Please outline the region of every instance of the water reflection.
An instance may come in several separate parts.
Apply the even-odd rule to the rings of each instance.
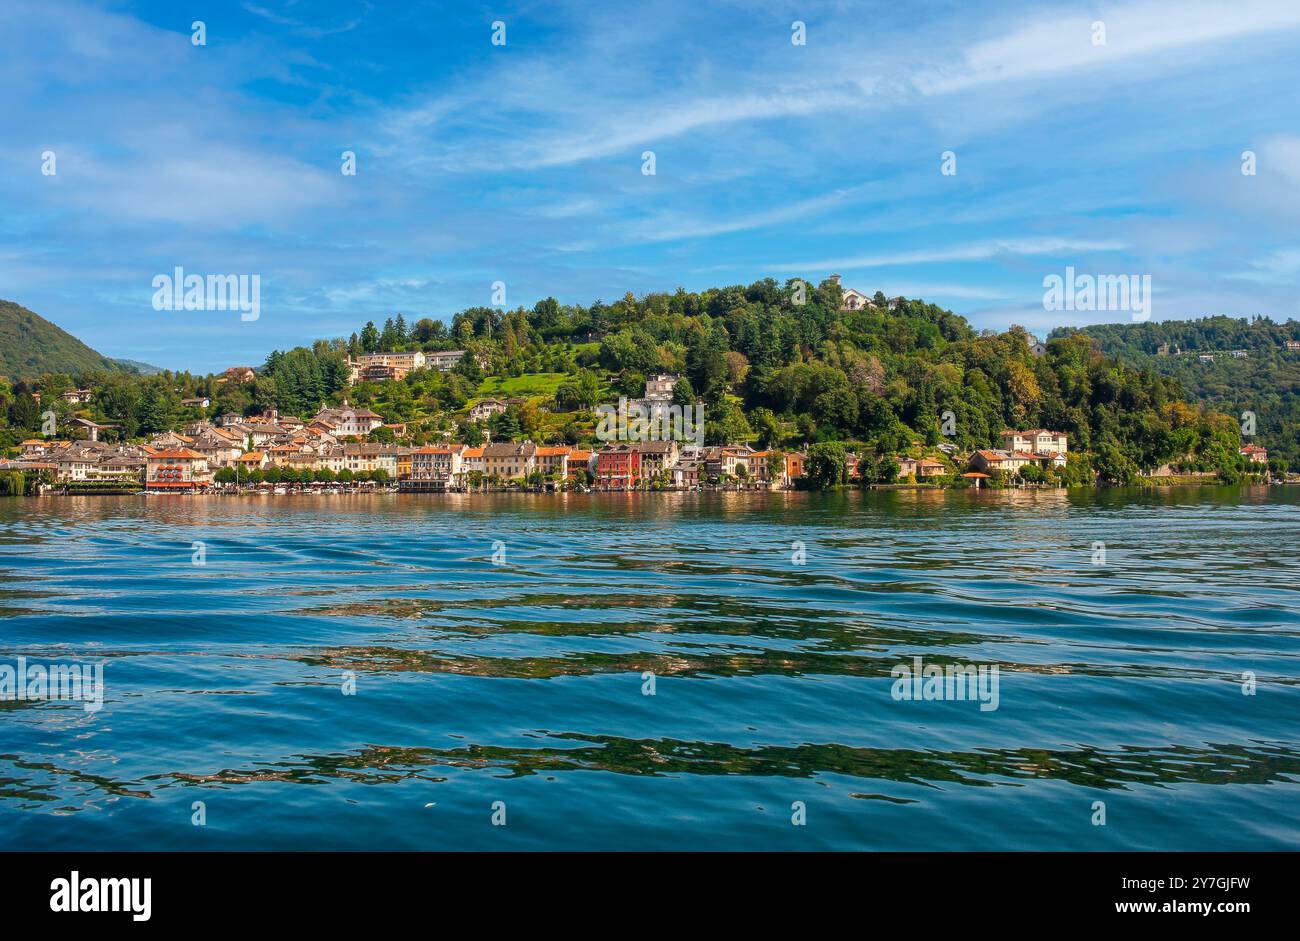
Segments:
[[[1300,497],[1294,488],[1174,488],[1133,491],[885,491],[862,493],[347,496],[187,498],[82,497],[0,501],[0,659],[107,659],[105,709],[93,716],[66,702],[0,702],[0,823],[8,841],[26,839],[53,815],[94,821],[102,848],[125,848],[144,826],[154,845],[171,845],[158,798],[187,789],[262,795],[295,783],[293,840],[308,841],[339,800],[396,807],[408,781],[450,790],[545,778],[594,814],[587,846],[618,821],[599,817],[602,800],[665,808],[703,828],[723,826],[719,847],[746,845],[753,835],[718,823],[718,800],[754,807],[772,799],[773,782],[845,783],[829,792],[842,813],[876,812],[884,826],[915,827],[921,805],[952,819],[967,812],[961,793],[1011,794],[1031,824],[1007,848],[1037,847],[1041,829],[1060,825],[1059,800],[1088,802],[1091,791],[1199,793],[1213,810],[1174,827],[1154,812],[1129,811],[1121,845],[1214,848],[1233,809],[1249,802],[1253,839],[1291,848],[1300,744],[1293,719],[1300,704]],[[1003,705],[990,714],[955,703],[897,703],[889,697],[891,668],[920,655],[929,663],[998,665]],[[357,836],[354,845],[403,844],[398,818]],[[248,810],[224,831],[256,845],[267,824]],[[192,565],[193,542],[205,543],[207,565]],[[1092,565],[1093,543],[1105,543],[1108,564]],[[828,848],[854,848],[848,837],[826,836]],[[1254,696],[1241,693],[1246,673],[1259,685]],[[656,696],[641,695],[648,675],[658,680]],[[683,792],[673,781],[708,784]],[[358,694],[339,691],[350,675]]]

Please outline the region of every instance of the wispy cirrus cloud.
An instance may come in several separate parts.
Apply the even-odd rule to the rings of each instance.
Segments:
[[[770,265],[773,270],[794,271],[841,269],[846,270],[943,263],[980,261],[1005,256],[1026,256],[1059,255],[1070,253],[1117,252],[1126,249],[1126,243],[1114,240],[1082,240],[1052,237],[1040,238],[1015,238],[997,239],[940,248],[844,257],[797,263],[776,262]]]
[[[291,16],[272,7],[271,3],[257,4],[245,2],[240,5],[249,12],[276,25],[291,28],[296,34],[315,39],[349,32],[357,28],[363,20],[358,15],[337,24],[315,23]],[[314,13],[319,14],[320,7],[301,9],[301,14],[308,15]],[[300,9],[301,5],[292,0],[283,5],[285,9]],[[374,8],[368,0],[364,0],[360,5],[363,11],[368,12]]]
[[[965,50],[957,66],[922,73],[915,82],[924,94],[941,94],[993,82],[1022,81],[1084,69],[1113,68],[1157,55],[1223,43],[1245,36],[1300,28],[1300,5],[1283,0],[1247,0],[1226,4],[1212,0],[1189,0],[1177,3],[1160,2],[1131,5],[1110,4],[1097,7],[1090,15],[1041,13],[1029,23],[1003,34],[977,41]]]
[[[693,219],[686,215],[677,213],[653,215],[637,222],[635,227],[636,237],[649,242],[702,238],[772,227],[821,213],[830,209],[841,209],[860,203],[864,197],[878,189],[877,184],[864,184],[856,186],[846,187],[805,199],[791,200],[764,210],[732,217],[707,220]]]

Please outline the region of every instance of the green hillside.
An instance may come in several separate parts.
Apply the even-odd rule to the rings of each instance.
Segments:
[[[74,374],[93,371],[117,371],[123,368],[113,360],[100,354],[62,329],[33,312],[13,302],[0,300],[0,375],[15,379],[39,376],[48,373]]]
[[[486,394],[527,399],[486,421],[495,439],[594,445],[595,407],[644,395],[647,376],[664,372],[684,377],[673,390],[675,403],[703,407],[705,444],[748,442],[761,449],[806,450],[830,468],[851,448],[864,482],[889,482],[895,454],[925,455],[945,444],[958,453],[998,446],[1003,428],[1051,428],[1069,435],[1069,464],[1050,473],[1065,483],[1130,483],[1166,463],[1234,481],[1245,468],[1237,422],[1227,414],[1189,406],[1179,382],[1106,358],[1085,335],[1055,339],[1037,356],[1019,326],[1001,334],[975,331],[964,318],[922,300],[890,299],[878,292],[867,308],[846,308],[838,281],[762,280],[749,285],[626,296],[609,304],[567,305],[547,297],[530,309],[471,308],[455,314],[450,325],[422,317],[409,324],[401,314],[342,338],[271,354],[252,388],[219,393],[247,395],[249,409],[275,407],[295,415],[343,396],[423,435],[441,431],[473,444],[482,436],[468,419],[468,407]],[[450,373],[415,370],[403,381],[346,385],[346,357],[416,349],[469,351]]]
[[[1177,379],[1191,401],[1230,414],[1240,422],[1244,412],[1252,413],[1256,422],[1253,440],[1292,468],[1300,468],[1300,349],[1289,348],[1286,344],[1300,342],[1300,322],[1290,320],[1280,323],[1265,317],[1250,319],[1216,316],[1196,320],[1093,325],[1080,331],[1096,341],[1105,355],[1117,357],[1133,367]],[[1072,331],[1064,329],[1053,332],[1054,337],[1068,336]],[[1162,355],[1161,344],[1169,344]]]
[[[39,419],[36,396],[49,403],[70,387],[88,388],[92,400],[75,407],[80,416],[115,425],[124,438],[143,437],[226,412],[310,416],[324,403],[369,406],[390,424],[373,435],[418,444],[450,437],[476,445],[490,429],[494,439],[595,446],[599,438],[596,407],[644,396],[648,377],[662,372],[679,376],[673,402],[702,410],[704,444],[749,443],[760,449],[807,451],[818,486],[838,481],[847,450],[858,455],[862,483],[891,482],[899,455],[960,454],[1000,445],[1002,429],[1050,428],[1070,436],[1067,466],[1031,469],[1067,485],[1134,482],[1165,463],[1235,481],[1246,471],[1239,401],[1258,411],[1258,441],[1290,468],[1300,469],[1292,365],[1298,355],[1285,347],[1295,325],[1203,324],[1206,343],[1249,351],[1245,359],[1217,353],[1214,370],[1204,369],[1197,356],[1152,356],[1162,337],[1120,333],[1060,334],[1036,352],[1025,330],[977,331],[962,317],[930,303],[876,294],[867,307],[845,307],[839,282],[764,279],[753,284],[626,296],[610,304],[567,305],[550,298],[512,310],[478,307],[457,312],[448,324],[425,317],[408,324],[401,314],[342,337],[271,353],[252,382],[180,373],[146,376],[105,369],[106,360],[43,320],[12,305],[3,309],[12,323],[18,311],[56,340],[96,358],[89,369],[74,366],[32,382],[0,383],[0,448],[33,435]],[[400,381],[349,383],[348,359],[368,352],[466,350],[451,372],[417,368]],[[1242,373],[1239,389],[1263,395],[1248,401],[1208,380],[1237,380],[1241,364],[1272,365],[1269,379]],[[479,424],[469,412],[485,396],[523,399]],[[1200,349],[1196,325],[1182,325],[1178,341]],[[1189,399],[1221,403],[1220,407],[1188,405]],[[1269,333],[1248,338],[1242,329]]]

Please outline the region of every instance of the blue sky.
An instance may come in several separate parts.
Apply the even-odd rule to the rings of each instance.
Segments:
[[[841,273],[847,286],[927,298],[996,330],[1018,322],[1036,331],[1130,315],[1044,311],[1043,278],[1073,265],[1080,273],[1152,275],[1156,320],[1214,314],[1296,316],[1300,266],[1300,4],[1293,1],[1074,3],[725,2],[531,3],[85,2],[6,0],[0,10],[0,294],[45,315],[105,354],[204,372],[264,360],[265,353],[395,315],[441,317],[490,300],[491,282],[505,281],[509,307],[548,296],[579,303],[643,292]],[[179,265],[192,273],[261,275],[261,319],[242,323],[237,313],[154,311],[152,278]],[[191,44],[191,21],[205,22],[207,46]],[[340,173],[342,151],[356,152],[357,175]],[[806,23],[807,45],[790,43],[792,21]],[[492,21],[506,22],[506,45],[492,46]],[[56,152],[57,174],[41,174],[42,152]],[[956,175],[941,174],[942,152],[956,153]],[[1256,153],[1256,175],[1241,174],[1244,150]],[[644,150],[655,151],[656,175],[642,175]],[[1105,23],[1105,45],[1093,44],[1093,22]]]

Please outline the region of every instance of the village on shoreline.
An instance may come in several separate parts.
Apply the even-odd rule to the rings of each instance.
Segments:
[[[420,446],[367,440],[382,428],[384,438],[401,440],[407,429],[362,406],[323,407],[307,421],[270,410],[251,418],[228,412],[137,443],[100,441],[107,427],[81,418],[70,423],[84,439],[25,439],[17,459],[0,463],[0,474],[19,474],[37,481],[22,492],[76,494],[332,493],[383,490],[410,493],[498,492],[502,491],[579,492],[825,489],[836,486],[900,487],[1060,487],[1069,460],[1068,435],[1048,429],[1003,430],[999,447],[964,452],[945,442],[928,449],[917,440],[911,454],[865,457],[844,449],[758,450],[746,443],[709,446],[657,435],[667,429],[676,375],[657,375],[646,380],[646,397],[633,403],[639,414],[654,417],[639,428],[656,433],[650,440],[614,440],[591,447],[537,444],[529,440],[489,442],[476,446],[450,441]],[[360,375],[383,373],[390,379],[424,366],[408,354],[382,354],[384,362],[352,364]],[[1213,472],[1184,471],[1166,465],[1148,477],[1154,483],[1205,483],[1219,480]],[[1268,451],[1252,442],[1239,449],[1245,463],[1269,481]],[[470,409],[470,418],[481,420],[505,411],[513,402],[488,397]]]
[[[427,318],[408,328],[401,315],[343,339],[272,353],[261,370],[241,365],[207,377],[170,373],[126,379],[97,374],[46,377],[12,386],[8,446],[0,455],[0,494],[188,494],[392,491],[409,493],[823,490],[843,487],[1018,488],[1298,481],[1285,439],[1275,460],[1256,437],[1254,411],[1235,417],[1183,403],[1176,383],[1109,361],[1081,334],[1042,342],[1020,328],[977,335],[961,320],[934,305],[845,288],[834,274],[815,288],[797,279],[692,295],[625,297],[621,317],[636,325],[615,330],[605,306],[565,309],[549,298],[529,312],[473,309],[456,314],[450,329]],[[773,319],[785,334],[829,322],[837,339],[817,359],[808,348],[777,348],[756,343]],[[728,329],[706,309],[735,320],[743,302],[768,305],[768,319],[731,324],[747,353],[733,349]],[[685,329],[672,317],[703,319],[685,332],[685,343],[655,340],[649,328],[670,336]],[[567,338],[550,343],[536,333],[568,317]],[[843,335],[851,329],[868,353],[845,346]],[[1286,353],[1300,352],[1300,340],[1287,340]],[[942,343],[946,359],[929,361]],[[885,353],[891,343],[911,351]]]

